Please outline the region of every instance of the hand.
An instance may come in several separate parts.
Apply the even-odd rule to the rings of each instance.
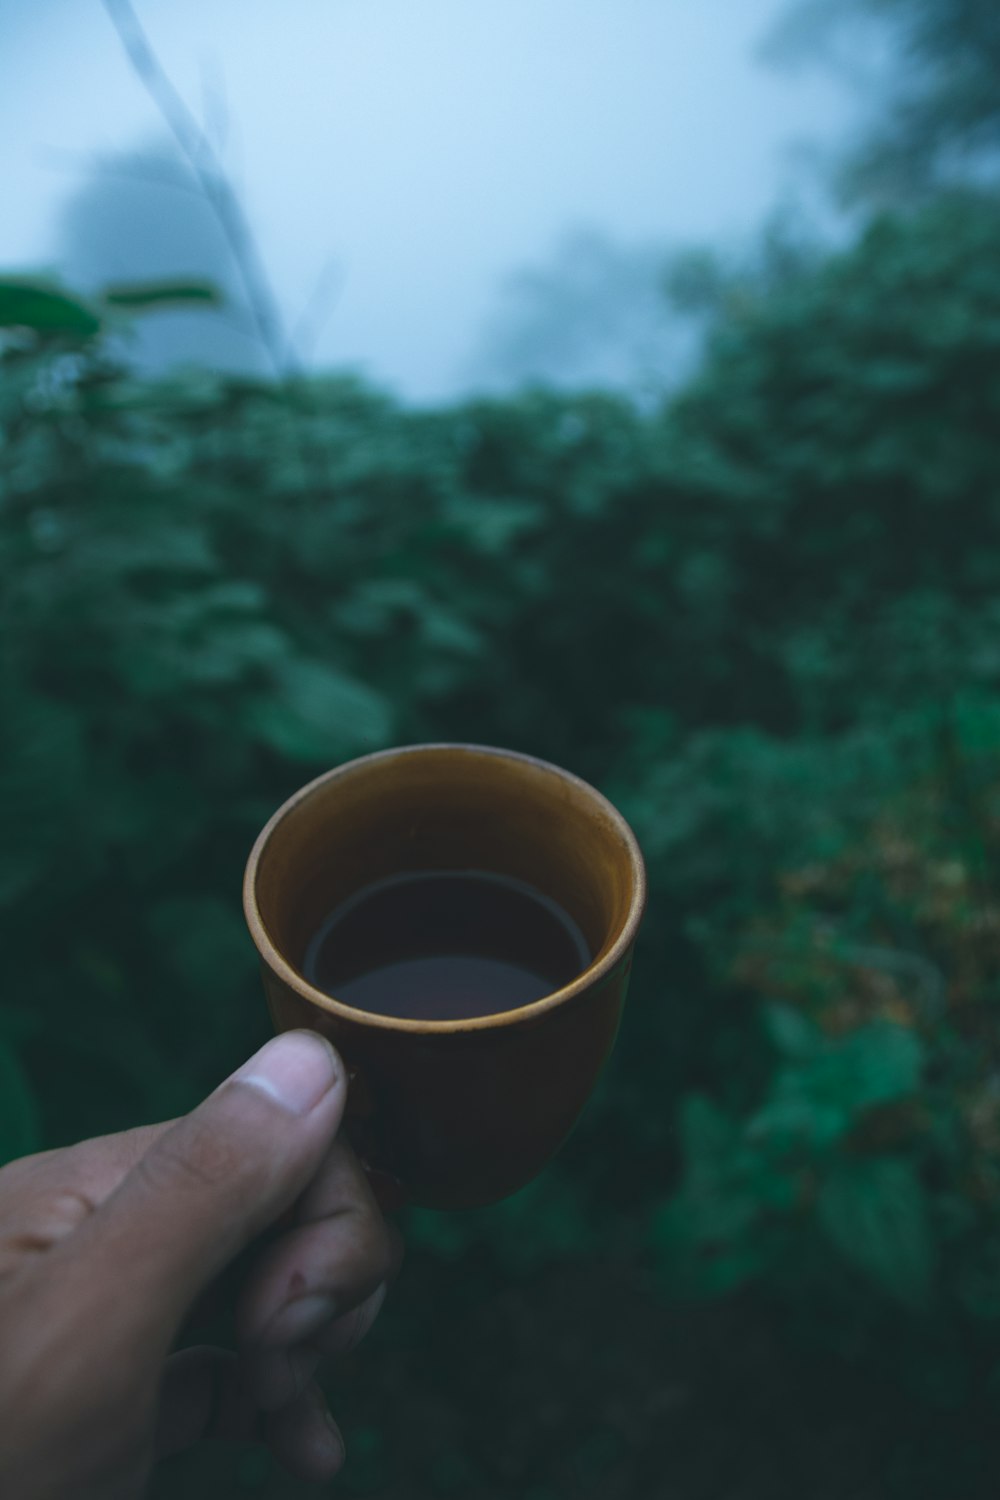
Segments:
[[[355,1155],[336,1137],[346,1101],[346,1070],[331,1046],[311,1032],[298,1031],[274,1038],[188,1116],[15,1161],[0,1171],[0,1494],[7,1500],[129,1500],[142,1495],[154,1459],[207,1437],[266,1442],[292,1472],[303,1479],[329,1479],[343,1461],[343,1443],[312,1377],[322,1357],[352,1348],[374,1320],[398,1262],[398,1240],[383,1219]],[[286,1213],[291,1226],[257,1255],[242,1287],[236,1313],[238,1354],[203,1346],[168,1356],[187,1314],[210,1282],[269,1225]]]

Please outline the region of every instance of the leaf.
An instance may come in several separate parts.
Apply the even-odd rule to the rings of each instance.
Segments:
[[[45,334],[66,335],[86,340],[99,331],[100,321],[91,307],[82,299],[64,292],[46,281],[26,278],[4,278],[0,283],[0,328],[22,328]]]
[[[759,1206],[747,1192],[685,1192],[653,1211],[649,1234],[662,1271],[677,1289],[712,1296],[725,1296],[755,1279],[767,1268],[772,1252],[761,1231]]]
[[[681,1102],[679,1128],[686,1158],[693,1161],[701,1161],[723,1157],[732,1149],[736,1136],[733,1124],[721,1110],[706,1096],[693,1094],[685,1097]]]
[[[928,1219],[925,1190],[912,1163],[896,1159],[876,1158],[852,1161],[836,1168],[823,1184],[818,1201],[818,1217],[823,1231],[845,1259],[859,1268],[891,1296],[913,1307],[925,1303],[929,1293],[933,1268],[933,1250]]]
[[[823,1044],[822,1035],[814,1023],[800,1011],[788,1005],[775,1003],[764,1006],[764,1021],[772,1041],[778,1049],[788,1057],[800,1060],[813,1056]]]
[[[106,288],[102,294],[105,304],[138,312],[155,311],[165,307],[195,304],[220,307],[225,300],[222,290],[209,281],[167,280],[117,284]]]
[[[828,1039],[816,1030],[812,1051],[792,1058],[774,1078],[766,1103],[751,1122],[751,1138],[788,1147],[807,1144],[823,1149],[846,1135],[869,1109],[911,1097],[920,1086],[923,1058],[922,1046],[913,1032],[889,1022],[875,1022],[842,1039]],[[774,1012],[788,1012],[780,1018],[783,1026],[794,1013],[783,1007],[770,1007],[769,1024],[775,1022]],[[790,1027],[784,1040],[797,1044],[801,1039],[795,1028]]]
[[[42,1142],[34,1094],[17,1056],[7,1043],[0,1039],[0,1165],[38,1150]]]
[[[469,549],[490,557],[502,557],[526,535],[538,531],[544,519],[542,508],[534,501],[503,500],[477,496],[474,500],[464,499],[455,501],[449,509],[448,519],[455,532]]]
[[[440,607],[429,605],[424,610],[422,620],[422,630],[424,642],[428,647],[455,653],[461,656],[476,657],[483,653],[483,639],[480,633],[454,613]]]
[[[769,1102],[749,1120],[746,1130],[747,1140],[753,1144],[765,1145],[773,1151],[786,1152],[829,1145],[845,1133],[850,1121],[843,1110],[825,1104],[822,1100],[803,1095],[798,1097],[778,1097]]]
[[[149,910],[147,924],[156,951],[162,954],[164,967],[177,976],[182,985],[186,1002],[199,996],[211,997],[215,1005],[239,995],[256,969],[256,959],[237,905],[220,895],[186,895],[161,901]]]
[[[58,859],[77,817],[87,777],[86,749],[80,721],[72,708],[36,694],[12,692],[4,696],[0,713],[0,907],[13,901],[44,875],[51,859]]]
[[[381,747],[390,739],[393,720],[391,705],[380,693],[335,668],[316,661],[292,659],[284,663],[270,694],[252,699],[244,714],[245,727],[274,749],[298,761],[332,761],[343,754]]]
[[[923,1063],[923,1049],[919,1038],[913,1031],[890,1022],[874,1022],[857,1031],[841,1044],[839,1075],[842,1081],[844,1097],[856,1111],[910,1097],[920,1086]]]

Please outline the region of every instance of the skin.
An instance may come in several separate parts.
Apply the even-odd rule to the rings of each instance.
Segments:
[[[155,1460],[206,1437],[267,1444],[291,1473],[304,1480],[329,1480],[343,1463],[344,1445],[313,1376],[323,1359],[351,1349],[372,1325],[401,1257],[397,1232],[385,1221],[357,1158],[338,1134],[348,1090],[345,1069],[335,1050],[312,1032],[291,1032],[273,1040],[188,1116],[21,1159],[0,1170],[0,1495],[18,1500],[128,1500],[143,1495]],[[237,1257],[236,1351],[197,1346],[172,1353],[185,1323]]]

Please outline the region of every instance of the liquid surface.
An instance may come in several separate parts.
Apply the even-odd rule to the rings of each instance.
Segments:
[[[302,969],[308,981],[345,1004],[383,1015],[430,1020],[456,1019],[494,1014],[532,1003],[569,982],[590,963],[592,954],[578,925],[559,905],[524,882],[480,871],[427,871],[394,876],[364,888],[332,912],[309,943]]]

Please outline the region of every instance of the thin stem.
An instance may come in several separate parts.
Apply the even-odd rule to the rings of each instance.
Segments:
[[[134,70],[160,112],[191,167],[218,220],[238,268],[256,331],[277,373],[281,378],[298,372],[298,360],[284,330],[282,319],[253,235],[239,199],[210,140],[164,70],[128,0],[103,0],[104,6]]]
[[[308,360],[314,351],[316,343],[331,312],[343,283],[343,272],[338,259],[332,257],[323,268],[304,307],[291,332],[289,342],[301,359]]]

